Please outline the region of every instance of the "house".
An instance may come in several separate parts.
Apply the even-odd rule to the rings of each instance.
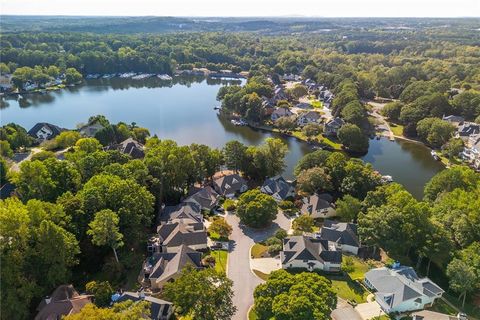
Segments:
[[[200,206],[201,209],[212,210],[218,206],[219,195],[211,186],[207,186],[197,191],[184,200],[185,203],[194,203]]]
[[[157,227],[158,239],[149,247],[149,251],[154,252],[164,252],[167,248],[185,245],[195,250],[207,249],[207,233],[203,224],[204,223],[196,223],[189,220],[186,221],[182,220],[177,220],[166,224],[162,224]]]
[[[48,296],[42,300],[37,308],[38,313],[34,319],[37,320],[59,320],[65,316],[77,313],[87,304],[92,302],[91,299],[92,295],[80,295],[72,285],[61,285],[55,289],[51,296]]]
[[[454,125],[458,127],[458,126],[463,124],[465,120],[464,118],[460,116],[450,115],[448,116],[444,116],[443,115],[442,120],[449,122]]]
[[[234,197],[236,193],[241,193],[245,192],[248,188],[246,181],[242,177],[237,174],[231,174],[215,179],[213,183],[215,191],[221,195],[230,198]]]
[[[399,266],[391,269],[385,267],[372,269],[366,273],[364,282],[370,289],[375,290],[375,300],[383,310],[387,314],[395,312],[403,312],[419,310],[432,306],[435,300],[441,297],[444,292],[442,289],[428,278],[419,278],[412,267]]]
[[[321,119],[321,117],[320,113],[314,111],[311,111],[303,113],[298,117],[297,121],[297,125],[300,126],[305,126],[306,124],[313,123],[319,123]]]
[[[456,136],[461,138],[464,139],[468,139],[469,136],[475,135],[480,133],[480,124],[478,124],[471,122],[464,122],[463,124],[458,127]]]
[[[294,187],[281,176],[277,176],[270,178],[266,179],[260,190],[262,192],[272,196],[275,200],[280,201],[284,200],[295,195],[295,191]]]
[[[303,204],[300,211],[303,214],[309,215],[314,218],[328,218],[332,217],[336,215],[336,211],[333,203],[333,198],[328,194],[315,194],[310,196],[303,199]]]
[[[161,289],[165,283],[174,280],[179,276],[181,271],[186,265],[190,265],[198,269],[202,268],[202,253],[196,251],[185,245],[181,245],[181,246],[170,248],[165,252],[154,254],[145,261],[143,268],[143,282],[149,282],[150,287],[155,290]]]
[[[289,108],[285,107],[279,107],[274,110],[271,115],[271,120],[274,121],[275,121],[283,117],[288,117],[294,115],[290,110]]]
[[[335,136],[337,135],[339,130],[344,124],[345,123],[344,120],[338,117],[335,117],[327,122],[325,125],[324,130],[324,134],[327,136]]]
[[[273,100],[274,99],[270,99],[265,96],[262,96],[262,107],[264,116],[271,116],[271,115],[275,109],[275,104]]]
[[[456,316],[452,316],[428,310],[424,310],[416,312],[415,312],[410,315],[412,319],[413,320],[461,320],[462,318]]]
[[[105,151],[112,150],[117,150],[123,153],[131,156],[132,158],[136,159],[140,159],[144,157],[145,156],[144,151],[144,146],[140,143],[132,138],[129,138],[118,144],[111,145],[104,148]]]
[[[160,217],[160,221],[163,223],[169,223],[174,222],[180,220],[186,221],[190,223],[203,223],[204,219],[203,220],[203,215],[201,211],[201,206],[197,203],[191,201],[187,202],[183,202],[175,206],[166,206],[162,211]]]
[[[94,121],[96,122],[90,123],[88,124],[83,126],[78,130],[81,135],[87,137],[94,137],[97,132],[105,128],[99,121]]]
[[[283,269],[296,268],[304,268],[310,271],[319,270],[330,272],[337,272],[341,270],[342,255],[341,251],[337,251],[335,247],[328,245],[328,241],[324,240],[311,238],[304,236],[292,236],[283,240],[283,249],[280,253],[280,258]]]
[[[38,123],[33,126],[28,132],[29,135],[33,137],[38,141],[40,142],[45,140],[49,140],[55,137],[61,133],[64,130],[59,127],[55,125],[43,122],[42,123]]]
[[[320,239],[326,240],[334,244],[338,251],[339,250],[357,255],[360,247],[361,247],[357,232],[357,225],[352,223],[336,222],[329,220],[325,220],[319,234]]]
[[[465,147],[461,155],[462,158],[467,161],[476,169],[480,169],[480,134],[474,134],[476,135],[471,135],[468,139]]]
[[[302,102],[299,103],[295,105],[296,108],[305,109],[312,109],[313,107],[310,103]]]
[[[281,100],[287,100],[288,97],[284,91],[284,89],[280,86],[276,86],[274,92],[273,96],[271,100],[274,104]]]
[[[0,74],[0,91],[11,91],[9,90],[13,89],[13,85],[11,81],[12,79],[12,75],[10,74]]]
[[[38,85],[36,83],[29,81],[28,81],[23,85],[23,89],[26,91],[29,91],[34,90],[38,88]]]
[[[156,320],[169,320],[173,312],[173,307],[172,303],[167,301],[150,296],[145,294],[143,290],[139,292],[131,292],[127,291],[118,296],[113,302],[118,303],[128,301],[138,302],[141,301],[146,301],[150,303],[150,314],[149,319]]]
[[[300,81],[301,79],[302,78],[298,75],[290,74],[284,74],[282,77],[283,80],[288,81]]]

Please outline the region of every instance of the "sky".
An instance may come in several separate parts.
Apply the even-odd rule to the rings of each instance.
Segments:
[[[287,0],[146,0],[0,0],[0,13],[7,15],[84,15],[117,16],[192,16],[206,17],[276,16],[334,17],[480,17],[480,0]]]

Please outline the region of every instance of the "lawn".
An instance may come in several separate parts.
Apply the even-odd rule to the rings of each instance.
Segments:
[[[456,309],[451,307],[451,306],[441,299],[437,299],[433,306],[430,308],[429,309],[433,311],[450,315],[455,315],[458,313]]]
[[[268,274],[266,274],[258,270],[253,269],[252,271],[260,278],[265,281],[267,281],[270,275]]]
[[[339,297],[346,300],[353,301],[357,303],[362,303],[367,301],[366,298],[369,293],[360,285],[351,280],[351,279],[335,277],[335,278],[330,279],[332,282],[332,287]]]
[[[354,280],[361,280],[363,279],[365,274],[370,268],[370,266],[364,261],[354,256],[350,256],[353,261],[354,265],[354,269],[353,271],[348,273],[351,279]],[[343,258],[344,262],[345,260],[345,255]]]
[[[223,250],[215,250],[210,253],[215,259],[216,263],[215,264],[215,270],[220,273],[226,273],[227,261],[228,256],[228,252]]]
[[[252,258],[260,258],[267,252],[268,248],[269,247],[258,243],[254,244],[251,249],[251,254]]]
[[[404,127],[402,125],[393,123],[390,122],[389,124],[390,128],[394,135],[399,136],[403,136],[403,129]]]
[[[321,142],[326,144],[337,150],[341,150],[341,146],[343,145],[327,137],[323,137],[321,141]]]
[[[251,308],[248,314],[248,320],[257,320],[259,319],[254,310],[254,308]]]
[[[314,108],[323,108],[323,105],[321,101],[317,100],[311,100],[310,103]]]

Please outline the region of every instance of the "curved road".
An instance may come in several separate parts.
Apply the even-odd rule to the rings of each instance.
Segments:
[[[276,219],[269,228],[260,230],[253,229],[240,225],[239,218],[234,214],[226,214],[226,220],[232,226],[232,230],[228,260],[227,275],[233,282],[233,288],[234,292],[233,303],[237,307],[237,311],[232,320],[246,320],[248,316],[248,310],[253,304],[253,294],[255,287],[264,282],[251,272],[249,259],[250,249],[255,243],[265,240],[276,232],[277,228],[282,228],[286,230],[290,229],[291,221],[279,212]]]

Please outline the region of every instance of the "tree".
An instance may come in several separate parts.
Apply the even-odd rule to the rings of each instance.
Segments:
[[[457,188],[460,188],[466,190],[470,190],[476,186],[480,182],[480,177],[471,169],[465,166],[457,166],[451,168],[447,170],[444,170],[435,175],[425,186],[424,191],[424,198],[428,201],[433,201],[443,192],[448,192],[452,191]]]
[[[8,141],[4,140],[0,140],[0,155],[4,157],[11,158],[13,157],[13,151],[10,146],[10,144]]]
[[[284,116],[286,117],[281,117],[281,118],[275,121],[275,126],[279,128],[282,132],[283,131],[287,132],[295,129],[297,125],[297,123],[295,117],[293,116],[287,117],[289,116]]]
[[[376,172],[375,172],[370,164],[364,164],[361,160],[357,159],[349,159],[345,164],[343,168],[343,179],[341,179],[340,186],[339,188],[341,192],[349,194],[359,199],[363,199],[369,191],[373,190],[381,184],[381,176]]]
[[[235,140],[227,142],[223,150],[224,159],[226,164],[228,168],[233,170],[237,173],[243,166],[244,168],[244,164],[246,157],[246,151],[247,147],[241,143]]]
[[[453,125],[446,121],[441,120],[436,118],[425,118],[418,122],[416,130],[418,135],[421,139],[434,147],[439,147],[446,143],[452,136],[456,129]]]
[[[288,151],[288,147],[281,139],[273,138],[267,138],[263,144],[256,148],[256,151],[254,155],[254,164],[257,169],[259,169],[262,178],[268,177],[272,177],[279,174],[284,171],[285,165],[285,157]]]
[[[219,235],[220,235],[220,237],[224,239],[228,239],[229,236],[232,232],[232,228],[227,222],[224,218],[218,218],[214,219],[208,228],[209,233],[215,233]]]
[[[201,270],[197,270],[190,266],[186,266],[182,271],[181,274],[175,281],[166,283],[163,289],[164,296],[175,305],[175,311],[178,316],[189,316],[194,319],[217,320],[229,319],[234,315],[236,308],[232,302],[233,292],[232,288],[233,282],[227,278],[225,274],[218,273],[213,269],[210,268]]]
[[[82,81],[83,78],[81,74],[74,68],[67,68],[65,72],[65,80],[67,84],[74,84]]]
[[[356,221],[358,215],[362,210],[362,202],[356,198],[351,196],[347,194],[341,199],[336,202],[336,212],[343,220],[351,222],[352,221]]]
[[[116,249],[123,246],[123,240],[122,242],[123,235],[119,231],[119,219],[118,215],[109,209],[105,209],[96,213],[93,221],[89,225],[90,228],[87,232],[88,235],[92,236],[92,243],[98,246],[102,246],[106,245],[112,248],[115,256],[117,263],[119,262],[117,254]]]
[[[299,190],[306,194],[312,194],[318,192],[331,191],[333,188],[331,181],[331,177],[327,174],[323,168],[319,167],[315,167],[310,169],[304,170],[298,175],[297,182],[297,186]]]
[[[368,137],[365,136],[357,125],[353,124],[344,124],[340,129],[338,133],[338,137],[342,144],[349,150],[353,152],[364,152],[368,151],[369,143]]]
[[[470,292],[474,291],[478,284],[478,280],[472,267],[468,266],[466,263],[459,259],[453,259],[449,264],[446,271],[449,278],[449,284],[451,289],[456,292],[460,294],[459,299],[463,296],[462,309],[465,304],[466,295]]]
[[[95,303],[98,307],[104,307],[109,305],[111,301],[111,297],[114,292],[114,291],[109,282],[107,281],[99,282],[93,281],[91,281],[86,284],[86,289],[87,293],[94,295]]]
[[[459,156],[459,154],[463,151],[464,147],[463,139],[459,138],[455,138],[451,137],[442,147],[442,152],[450,159],[454,159],[454,158]]]
[[[355,100],[350,102],[342,109],[341,114],[342,118],[349,123],[354,124],[361,128],[367,119],[367,114],[365,108],[359,101]]]
[[[41,161],[25,161],[20,164],[20,171],[18,174],[14,175],[12,179],[22,199],[27,200],[35,198],[45,200],[52,200],[55,184],[51,177],[51,176],[46,167]]]
[[[294,171],[294,174],[298,177],[300,173],[304,170],[305,170],[316,167],[323,167],[327,161],[327,160],[331,154],[329,151],[322,150],[318,150],[313,152],[305,154],[296,164]]]
[[[311,216],[307,215],[300,215],[299,217],[293,220],[292,226],[293,230],[300,232],[313,232],[314,223],[314,219]]]
[[[308,90],[307,89],[304,85],[300,84],[296,84],[293,88],[287,90],[287,93],[291,95],[293,98],[298,100],[299,98],[304,96],[308,94]]]
[[[260,284],[254,291],[254,311],[260,319],[266,319],[279,320],[284,319],[307,320],[322,320],[330,319],[330,313],[336,306],[337,299],[336,294],[331,287],[330,281],[323,277],[315,273],[307,273],[305,272],[293,275],[284,270],[279,270],[271,273],[269,278],[264,284]]]
[[[65,317],[62,319],[69,320],[95,320],[99,319],[106,320],[141,319],[151,314],[150,310],[151,306],[150,302],[146,301],[139,301],[137,302],[129,301],[119,303],[115,303],[111,308],[100,308],[93,304],[87,304],[77,313],[72,314]]]
[[[277,214],[277,204],[272,197],[261,192],[257,189],[253,189],[248,191],[241,195],[238,201],[236,213],[240,218],[241,221],[247,225],[253,227],[264,227],[271,223],[275,218]]]
[[[76,145],[75,144],[81,137],[80,133],[76,131],[64,131],[59,134],[59,135],[55,137],[55,143],[58,148],[62,148],[63,149],[69,147]]]
[[[75,144],[75,147],[76,151],[87,153],[92,153],[96,151],[101,149],[102,146],[98,140],[94,138],[82,138],[78,140],[77,140]]]
[[[381,113],[381,114],[389,119],[389,120],[394,121],[398,121],[400,116],[401,111],[404,105],[403,103],[396,101],[397,102],[392,102],[388,103],[382,108]]]
[[[308,139],[312,139],[310,138],[315,137],[322,133],[323,129],[321,125],[316,123],[309,123],[303,127],[302,131]]]

